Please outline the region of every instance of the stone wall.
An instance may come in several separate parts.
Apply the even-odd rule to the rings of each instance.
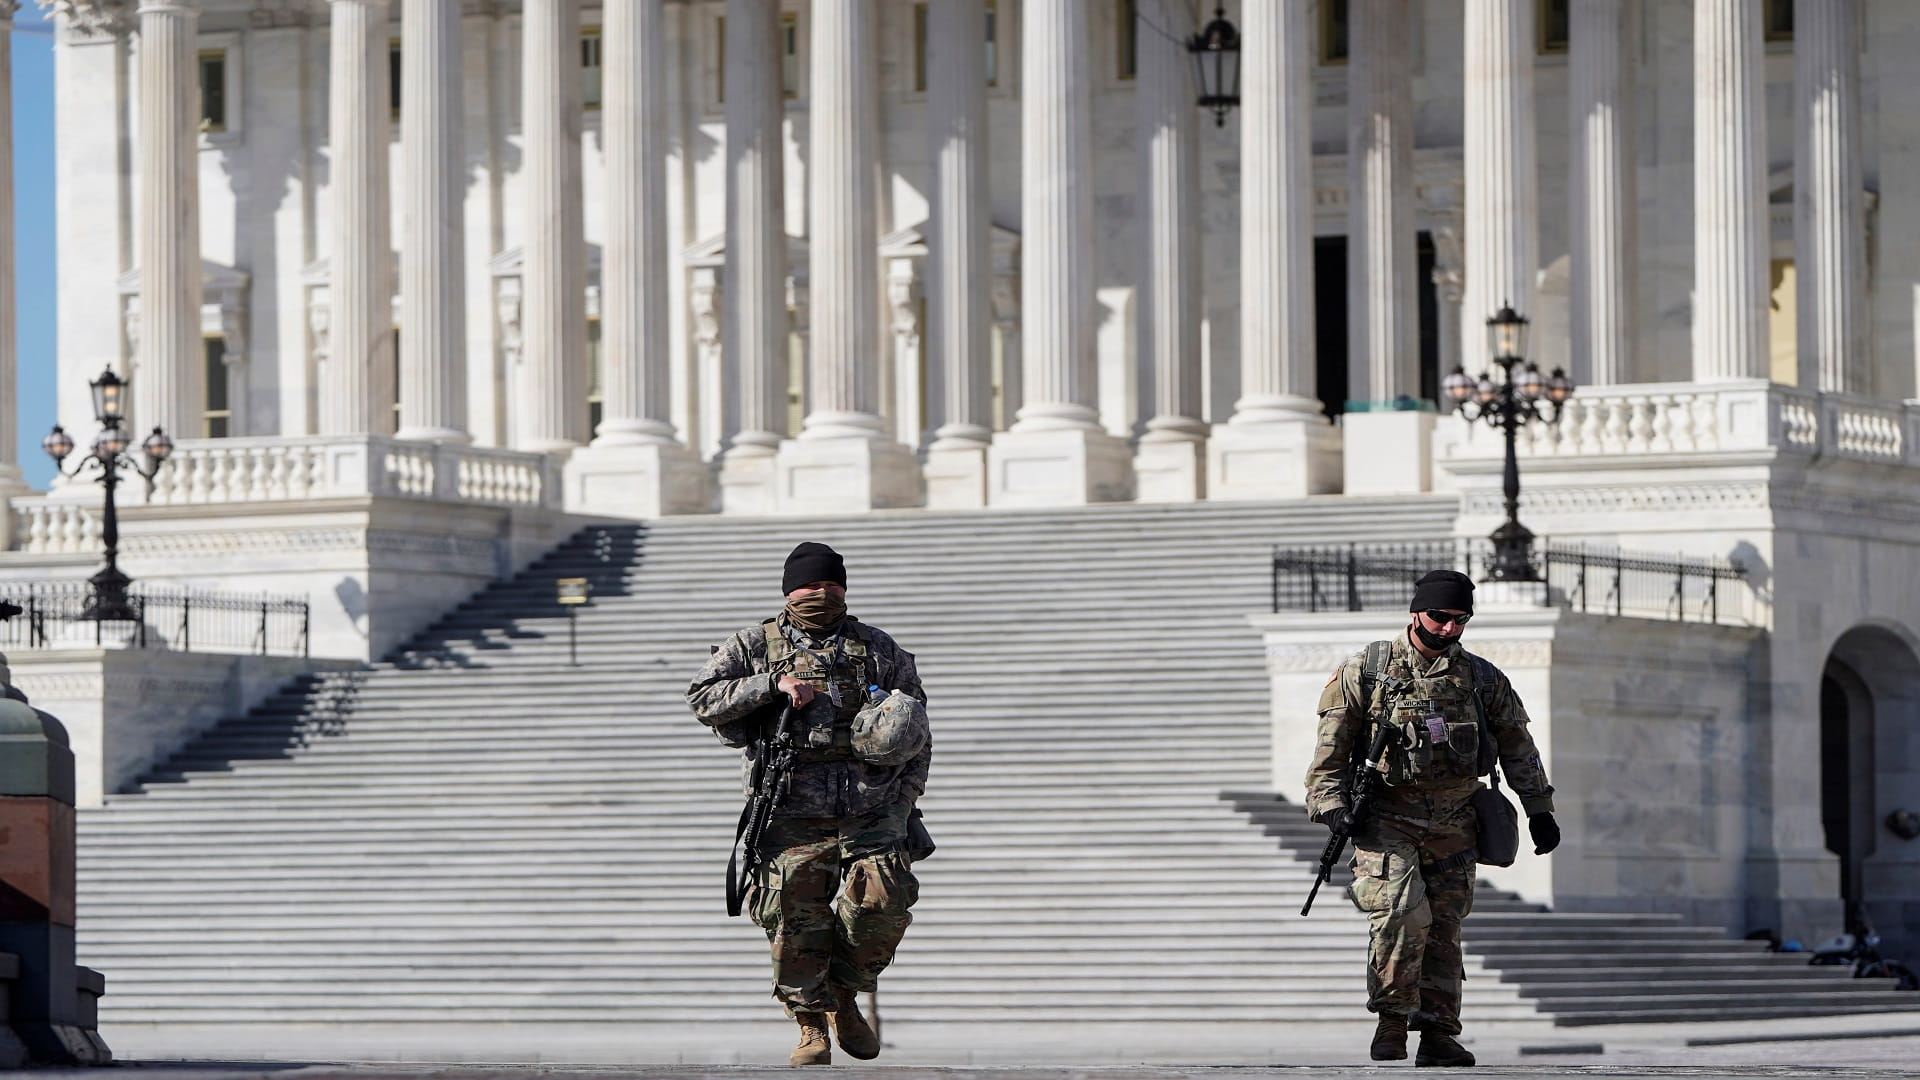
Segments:
[[[1756,629],[1583,615],[1554,607],[1482,605],[1466,637],[1465,646],[1501,666],[1529,712],[1531,733],[1556,788],[1556,813],[1566,839],[1551,857],[1534,857],[1528,844],[1514,868],[1481,868],[1484,878],[1561,910],[1669,911],[1744,930],[1754,747],[1763,717],[1755,711],[1753,682],[1766,638]],[[1406,617],[1394,612],[1257,615],[1251,620],[1265,637],[1274,690],[1274,785],[1288,799],[1302,799],[1304,772],[1314,744],[1317,698],[1337,664],[1368,641],[1404,632]]]

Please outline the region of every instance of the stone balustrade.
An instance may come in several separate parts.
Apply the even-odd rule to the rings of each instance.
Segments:
[[[1920,403],[1892,403],[1850,394],[1818,394],[1756,380],[1716,384],[1630,384],[1582,388],[1565,404],[1558,425],[1533,424],[1521,430],[1517,446],[1522,457],[1631,457],[1769,450],[1808,456],[1825,455],[1920,468]],[[1500,430],[1454,416],[1443,426],[1444,456],[1456,460],[1499,458],[1505,452]]]
[[[559,463],[547,456],[509,450],[406,442],[378,436],[324,436],[182,440],[148,492],[138,477],[126,474],[118,496],[121,506],[161,506],[282,503],[368,496],[494,507],[561,510],[563,494]],[[33,554],[98,553],[102,541],[95,485],[83,483],[56,494],[23,496],[11,500],[16,548]]]

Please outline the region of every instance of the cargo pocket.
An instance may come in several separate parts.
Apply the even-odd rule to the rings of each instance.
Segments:
[[[744,903],[754,923],[773,935],[778,929],[781,918],[781,891],[783,883],[782,869],[777,862],[766,862],[758,868],[755,881],[748,888]]]
[[[864,912],[885,913],[903,913],[918,900],[918,883],[904,854],[893,851],[856,860],[849,869],[845,889],[846,900],[855,908]]]
[[[1355,878],[1350,889],[1355,903],[1362,911],[1385,910],[1390,901],[1388,874],[1390,856],[1388,853],[1356,849],[1349,865]]]

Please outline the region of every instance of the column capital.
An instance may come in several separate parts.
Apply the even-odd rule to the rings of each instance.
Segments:
[[[123,32],[130,28],[132,8],[131,0],[36,0],[39,6],[57,19],[63,20],[67,28],[72,32],[87,36],[112,36]],[[5,3],[7,17],[10,18],[18,3]]]

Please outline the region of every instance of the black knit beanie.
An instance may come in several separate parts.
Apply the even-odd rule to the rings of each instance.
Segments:
[[[1472,613],[1475,584],[1467,575],[1454,570],[1434,570],[1417,580],[1409,611],[1422,611],[1437,608]]]
[[[816,581],[833,581],[845,587],[847,580],[844,559],[828,545],[814,542],[801,542],[786,559],[782,581],[782,595]]]

